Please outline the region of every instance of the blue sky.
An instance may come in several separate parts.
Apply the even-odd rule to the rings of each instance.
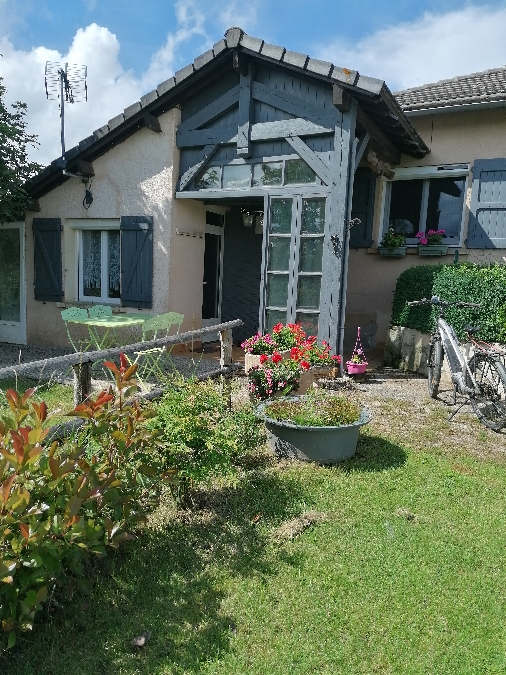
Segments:
[[[47,60],[86,64],[88,68],[89,102],[72,106],[67,115],[67,147],[73,145],[219,40],[228,26],[240,26],[251,34],[293,50],[307,53],[385,80],[393,91],[445,78],[506,64],[506,0],[483,2],[444,0],[273,0],[0,0],[0,73],[8,90],[8,100],[22,100],[28,102],[30,130],[39,135],[41,146],[35,154],[43,164],[58,155],[58,104],[45,101],[43,67]]]

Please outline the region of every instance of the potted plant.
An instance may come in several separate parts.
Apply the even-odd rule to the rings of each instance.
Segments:
[[[326,464],[332,464],[347,459],[355,454],[360,427],[368,423],[372,417],[370,411],[359,403],[347,397],[323,390],[315,389],[305,396],[282,398],[262,403],[257,407],[257,416],[264,421],[267,429],[269,446],[278,456]]]
[[[301,343],[300,347],[293,347],[290,352],[291,358],[300,363],[305,362],[310,365],[310,369],[305,369],[301,374],[298,393],[304,394],[313,383],[316,378],[334,379],[340,376],[340,370],[341,356],[337,355],[332,355],[329,343],[324,340],[319,345],[316,336],[309,336]]]
[[[367,370],[368,363],[363,350],[360,337],[360,327],[358,327],[357,334],[357,338],[351,359],[346,363],[347,369],[348,374],[353,375],[357,375],[362,374]]]
[[[250,368],[248,372],[248,389],[251,395],[258,400],[263,400],[280,395],[285,396],[298,388],[300,379],[301,372],[309,369],[310,365],[306,362],[298,362],[291,358],[284,360],[282,356],[279,352],[274,352],[271,357],[265,354],[260,355],[259,360],[259,365],[255,365]]]
[[[399,258],[404,256],[406,252],[406,239],[404,234],[395,232],[393,228],[389,228],[385,233],[382,240],[379,245],[379,252],[381,256]]]
[[[445,236],[445,229],[439,230],[428,230],[426,233],[418,232],[416,236],[418,240],[418,256],[439,256],[446,255],[448,250],[448,246],[442,244],[442,241]]]
[[[264,355],[270,356],[276,351],[280,354],[283,359],[289,358],[291,348],[300,344],[307,336],[298,324],[289,324],[285,325],[278,323],[273,328],[271,334],[267,333],[263,335],[258,333],[244,341],[241,346],[245,352],[245,372],[248,373],[252,367],[260,365],[260,356]]]

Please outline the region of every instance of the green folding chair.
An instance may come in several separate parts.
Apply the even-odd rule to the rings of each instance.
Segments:
[[[135,352],[136,358],[134,363],[138,363],[139,367],[136,375],[140,384],[149,377],[154,376],[154,377],[163,378],[165,374],[163,370],[163,357],[168,354],[166,347],[156,347]],[[184,319],[184,315],[176,312],[163,313],[145,321],[142,328],[142,338],[143,342],[156,339],[162,337],[168,336],[172,326],[177,326],[176,334],[178,334],[182,323]]]
[[[76,342],[73,339],[69,330],[68,322],[74,320],[86,320],[89,318],[88,311],[84,308],[70,307],[61,311],[61,316],[64,322],[69,340],[75,352],[83,352],[88,350],[92,344],[91,339],[86,340],[78,340],[76,346]]]
[[[89,316],[91,318],[99,318],[103,317],[112,316],[113,312],[111,307],[106,305],[102,305],[98,304],[100,305],[95,305],[91,306],[88,310]]]

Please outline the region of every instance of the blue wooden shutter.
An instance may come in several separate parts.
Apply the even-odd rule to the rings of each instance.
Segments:
[[[130,216],[121,218],[120,228],[121,234],[121,300],[123,306],[142,308],[152,308],[153,246],[153,216]]]
[[[61,301],[63,297],[62,256],[61,233],[62,227],[60,218],[34,218],[32,225],[34,240],[34,292],[36,300],[49,301]]]
[[[349,244],[350,248],[367,248],[371,246],[372,242],[372,232],[376,176],[370,169],[364,168],[359,168],[355,173],[353,189],[352,208],[351,218],[360,218],[360,224],[354,225],[350,231],[350,240]]]
[[[467,248],[506,248],[506,159],[475,160],[474,164],[472,192],[467,242]]]

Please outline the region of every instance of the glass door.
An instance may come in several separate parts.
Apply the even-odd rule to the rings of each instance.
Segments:
[[[6,342],[24,344],[26,339],[25,292],[24,261],[24,223],[9,223],[0,225],[0,342]]]
[[[263,268],[263,301],[261,309],[261,329],[269,332],[276,323],[299,323],[308,334],[318,334],[320,314],[320,303],[326,215],[326,197],[318,195],[312,196],[297,195],[292,197],[269,197],[268,201]]]

